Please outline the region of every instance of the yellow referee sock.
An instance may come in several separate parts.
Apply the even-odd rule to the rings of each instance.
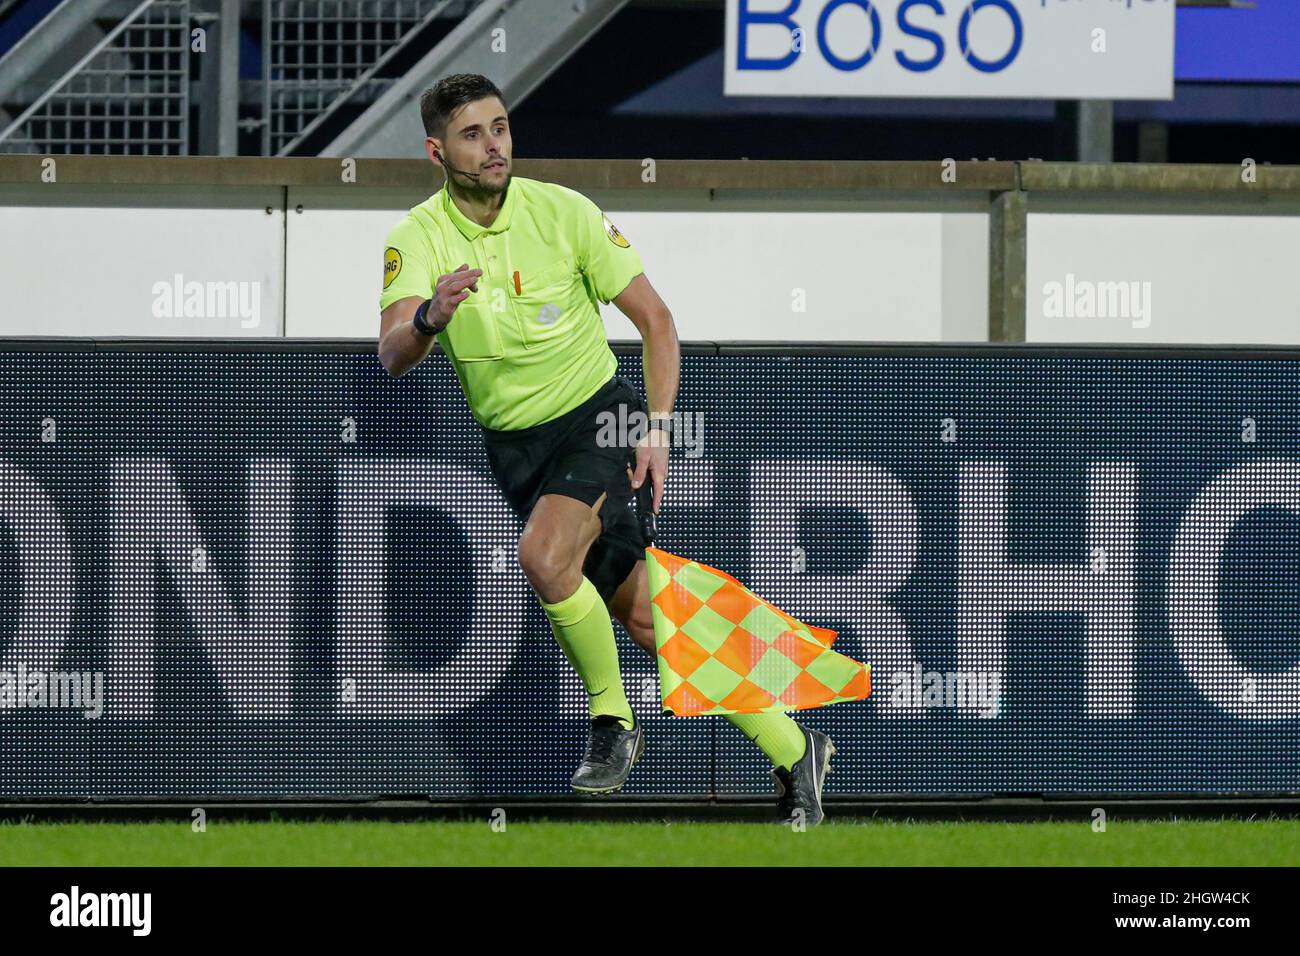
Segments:
[[[612,621],[596,586],[584,575],[580,586],[572,595],[554,604],[541,601],[559,645],[580,677],[588,694],[591,717],[610,715],[620,718],[626,731],[634,727],[634,718],[623,687]]]
[[[724,715],[728,721],[738,728],[763,751],[776,767],[790,769],[803,757],[806,750],[806,737],[799,725],[785,713],[735,714]]]

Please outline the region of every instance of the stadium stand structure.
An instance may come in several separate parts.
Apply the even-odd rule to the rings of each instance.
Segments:
[[[232,155],[241,152],[239,131],[245,132],[244,151],[269,155],[403,155],[421,137],[409,104],[440,76],[456,72],[487,72],[496,78],[512,105],[519,103],[628,0],[593,0],[585,5],[549,0],[291,0],[64,0],[46,11],[50,0],[0,0],[0,28],[41,15],[0,58],[0,151],[37,154],[96,153],[167,155]],[[232,34],[243,42],[219,43],[220,36]]]

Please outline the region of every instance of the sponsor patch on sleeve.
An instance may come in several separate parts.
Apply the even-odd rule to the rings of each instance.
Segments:
[[[396,248],[388,247],[385,252],[384,263],[384,279],[383,288],[386,290],[400,273],[402,266],[402,258],[400,253]]]
[[[613,223],[608,218],[602,214],[604,224],[608,238],[616,245],[623,248],[629,248],[631,243],[624,237]]]

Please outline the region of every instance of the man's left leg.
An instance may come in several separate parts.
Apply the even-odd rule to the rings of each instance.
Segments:
[[[757,714],[727,714],[725,719],[740,730],[771,760],[781,797],[780,809],[788,821],[795,809],[802,809],[804,821],[813,825],[822,819],[821,792],[825,777],[829,772],[829,757],[836,751],[827,736],[798,724],[787,714],[774,712]],[[635,643],[653,657],[657,655],[645,562],[641,559],[614,593],[609,603],[610,612],[619,620]]]

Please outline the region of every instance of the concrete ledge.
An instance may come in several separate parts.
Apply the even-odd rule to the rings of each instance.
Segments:
[[[890,162],[703,160],[657,160],[654,183],[643,182],[643,161],[632,159],[524,159],[516,160],[516,174],[584,189],[727,189],[801,191],[966,192],[1047,191],[1209,194],[1275,192],[1300,193],[1300,166],[1256,166],[1256,183],[1244,183],[1240,165],[1096,164],[1041,162],[956,162],[956,181],[945,183],[941,161]],[[59,184],[93,185],[306,186],[429,188],[441,183],[441,172],[424,160],[356,159],[356,183],[342,182],[340,159],[320,158],[87,156],[75,155],[0,155],[0,183],[39,183],[44,159],[56,159]]]
[[[941,162],[839,162],[658,160],[653,183],[644,182],[642,160],[582,159],[518,159],[515,174],[562,184],[577,189],[692,189],[931,191],[995,192],[1016,188],[1016,168],[1012,162],[958,162],[956,182],[944,182]],[[343,183],[341,160],[332,158],[178,157],[0,155],[0,183],[39,183],[44,159],[56,159],[58,184],[94,185],[307,186],[436,188],[442,182],[441,171],[424,160],[356,159],[356,183]]]
[[[1107,164],[1023,162],[1019,165],[1022,190],[1029,191],[1161,193],[1166,194],[1219,194],[1300,193],[1300,166],[1255,166],[1255,183],[1242,182],[1243,167],[1238,165]]]

